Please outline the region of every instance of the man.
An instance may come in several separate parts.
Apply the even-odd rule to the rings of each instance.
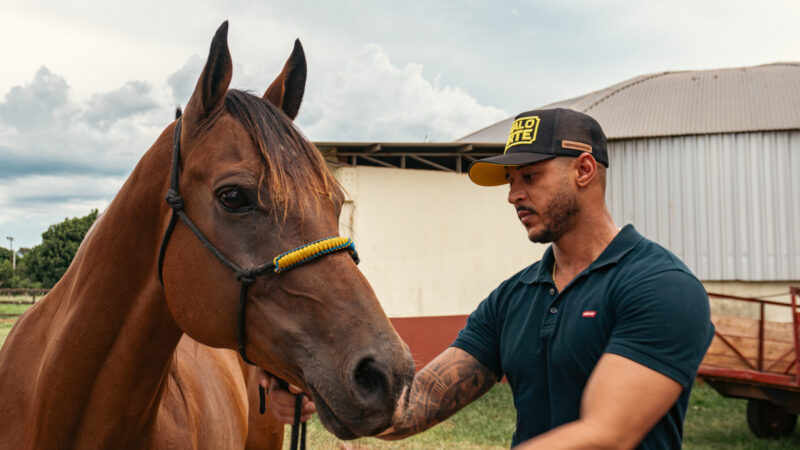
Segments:
[[[442,421],[487,391],[505,374],[512,389],[517,413],[517,427],[512,444],[524,449],[587,448],[680,448],[689,395],[697,368],[713,336],[706,292],[700,283],[675,255],[641,236],[630,224],[619,230],[605,205],[606,169],[609,163],[605,135],[597,122],[589,116],[565,108],[525,112],[516,117],[503,155],[475,161],[468,170],[472,181],[483,186],[509,184],[508,198],[532,242],[552,243],[540,260],[505,281],[477,307],[453,344],[420,371],[398,407],[394,425],[379,437],[394,439],[418,433]],[[270,391],[273,412],[284,422],[291,422],[293,400],[273,382]],[[305,403],[304,418],[315,409],[312,403]]]

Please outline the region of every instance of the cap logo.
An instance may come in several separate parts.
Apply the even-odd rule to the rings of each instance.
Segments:
[[[514,121],[511,127],[506,147],[504,153],[508,152],[508,149],[516,145],[523,144],[532,144],[536,139],[536,137],[540,120],[539,116],[529,116],[527,117],[520,117]]]
[[[566,140],[562,140],[562,148],[570,149],[592,153],[592,146],[584,143]]]

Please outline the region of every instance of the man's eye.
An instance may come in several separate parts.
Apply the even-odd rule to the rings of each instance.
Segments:
[[[249,209],[249,203],[243,193],[237,188],[230,188],[219,193],[219,200],[223,207],[232,212],[243,212]]]

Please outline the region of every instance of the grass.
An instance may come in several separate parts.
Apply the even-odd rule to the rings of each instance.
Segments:
[[[16,318],[0,318],[0,347],[1,347],[10,331],[16,321]],[[13,304],[0,304],[0,314],[21,314],[31,306],[30,304],[23,304],[19,305]],[[31,297],[20,297],[16,296],[12,297],[8,296],[0,296],[0,300],[5,301],[15,301],[20,300],[25,301],[29,301]]]
[[[691,450],[729,449],[746,450],[768,450],[795,449],[800,448],[800,427],[797,427],[792,435],[780,440],[758,439],[749,430],[746,419],[746,400],[726,398],[719,394],[706,384],[695,386],[690,400],[690,404],[684,429],[684,449]]]
[[[370,438],[344,442],[338,440],[326,431],[315,417],[310,421],[308,432],[308,447],[324,449],[388,449],[409,450],[434,448],[439,449],[462,449],[481,450],[508,449],[515,425],[515,415],[510,388],[507,384],[498,384],[484,396],[449,419],[423,433],[401,441],[383,441]],[[776,450],[800,448],[800,426],[789,437],[779,440],[760,440],[750,432],[746,422],[746,400],[724,398],[706,384],[697,384],[693,390],[684,428],[684,450],[732,449],[737,450]],[[0,319],[0,343],[1,347],[16,319]],[[0,313],[6,314],[22,312],[31,305],[0,305]],[[289,446],[290,427],[286,427],[285,449]]]
[[[310,448],[333,449],[392,449],[405,450],[434,448],[439,449],[507,449],[514,429],[515,413],[511,399],[511,391],[507,384],[499,384],[480,399],[446,421],[421,434],[402,441],[382,441],[375,439],[363,439],[346,442],[338,441],[321,426],[318,420],[314,419],[309,423],[308,442]],[[698,384],[693,391],[684,428],[684,450],[732,449],[737,450],[776,450],[800,448],[800,427],[789,437],[778,440],[764,440],[756,438],[750,431],[746,422],[746,400],[724,398],[706,384]],[[287,426],[284,448],[288,448],[290,434]]]

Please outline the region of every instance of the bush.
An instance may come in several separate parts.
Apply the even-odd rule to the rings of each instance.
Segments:
[[[66,219],[58,224],[52,225],[42,235],[42,243],[31,249],[21,261],[21,270],[28,283],[39,283],[42,287],[50,288],[63,276],[70,264],[87,232],[98,216],[98,212],[95,208],[86,216],[78,218]]]
[[[8,288],[14,286],[11,286],[11,282],[14,276],[14,272],[12,268],[12,262],[8,260],[0,260],[0,287]]]

